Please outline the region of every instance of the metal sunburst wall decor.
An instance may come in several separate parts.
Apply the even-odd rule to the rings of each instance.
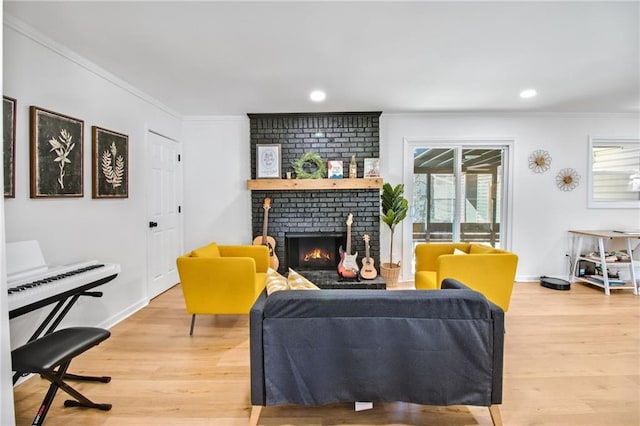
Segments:
[[[559,189],[563,191],[571,191],[576,188],[579,184],[580,180],[580,176],[575,169],[571,168],[565,168],[560,170],[556,176],[556,184]]]
[[[528,159],[529,163],[529,167],[533,172],[538,173],[543,173],[547,171],[550,167],[551,161],[551,157],[547,151],[543,150],[536,150],[530,154]]]

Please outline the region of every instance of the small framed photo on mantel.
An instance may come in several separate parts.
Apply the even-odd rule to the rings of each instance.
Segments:
[[[256,178],[281,178],[281,144],[256,144]]]
[[[112,131],[95,126],[92,126],[92,198],[128,198],[128,136]]]
[[[379,160],[378,158],[365,158],[364,163],[364,178],[371,178],[380,177]]]
[[[34,106],[30,106],[30,198],[53,197],[83,197],[83,151],[84,121]]]
[[[328,161],[328,178],[333,179],[342,179],[344,174],[343,161],[341,160],[331,160],[333,161]]]

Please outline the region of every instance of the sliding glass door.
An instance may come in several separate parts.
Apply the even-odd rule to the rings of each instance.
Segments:
[[[509,144],[504,141],[468,141],[457,143],[453,141],[440,141],[436,142],[409,142],[405,147],[405,167],[410,168],[410,174],[405,170],[405,184],[411,208],[410,212],[411,228],[411,252],[420,242],[472,242],[498,247],[505,247],[504,241],[506,226],[503,211],[507,201],[506,197],[505,172],[507,168]]]

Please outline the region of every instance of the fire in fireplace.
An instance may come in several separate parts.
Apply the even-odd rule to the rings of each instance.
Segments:
[[[339,248],[344,240],[345,235],[341,233],[285,233],[285,240],[287,265],[293,269],[308,270],[330,270],[336,268],[340,258],[339,253]]]

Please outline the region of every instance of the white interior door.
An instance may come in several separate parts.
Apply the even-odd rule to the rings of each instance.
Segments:
[[[165,137],[149,130],[148,139],[149,176],[147,192],[148,196],[148,297],[152,298],[167,290],[179,281],[176,266],[176,258],[181,254],[182,246],[182,223],[180,219],[181,207],[180,174],[181,170],[179,160],[180,146],[178,142]]]

